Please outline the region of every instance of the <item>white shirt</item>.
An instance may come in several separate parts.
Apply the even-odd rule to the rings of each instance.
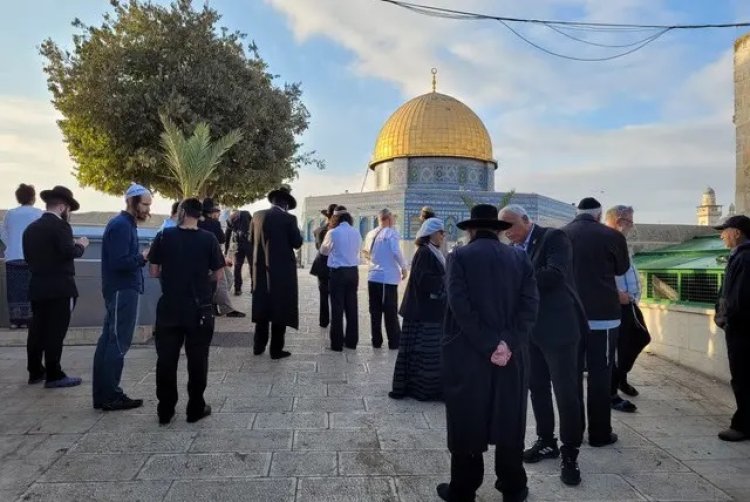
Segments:
[[[632,262],[632,256],[631,258],[631,265],[626,274],[620,276],[616,276],[616,283],[619,291],[626,292],[629,296],[631,301],[639,304],[641,296],[641,290],[640,281],[637,269]]]
[[[38,208],[31,206],[20,206],[7,212],[2,226],[2,241],[6,244],[5,257],[6,261],[15,260],[23,260],[22,236],[29,224],[35,221],[42,215],[44,211]]]
[[[321,254],[328,257],[328,267],[333,269],[344,267],[355,267],[359,265],[360,250],[362,243],[361,236],[359,232],[346,222],[342,222],[336,227],[327,232],[320,249]]]
[[[389,227],[386,228],[378,227],[369,232],[365,239],[364,250],[368,253],[370,262],[368,274],[368,281],[373,282],[392,285],[398,285],[401,279],[401,271],[407,269],[407,265],[400,248],[399,244],[401,239],[397,230]]]

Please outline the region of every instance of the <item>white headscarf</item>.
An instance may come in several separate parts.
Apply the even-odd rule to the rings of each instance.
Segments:
[[[424,237],[428,237],[439,231],[444,231],[444,224],[441,219],[434,217],[425,220],[416,235],[417,239]],[[432,241],[427,243],[428,248],[443,266],[445,266],[446,260],[441,250],[432,244]]]
[[[133,197],[147,195],[151,195],[151,193],[148,189],[141,185],[133,182],[126,191],[125,196],[126,200]]]

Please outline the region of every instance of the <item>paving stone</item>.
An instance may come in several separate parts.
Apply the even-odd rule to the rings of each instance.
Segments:
[[[300,383],[274,383],[269,394],[272,396],[282,396],[305,397],[313,397],[318,396],[322,397],[327,395],[327,387],[325,383],[319,382],[302,384]]]
[[[87,502],[138,502],[162,500],[170,488],[171,481],[137,481],[133,482],[105,482],[83,483],[37,483],[31,486],[22,498],[22,502],[59,502],[64,501]]]
[[[386,413],[364,412],[336,412],[330,414],[330,426],[332,429],[351,428],[404,429],[427,429],[428,425],[424,415],[421,413]]]
[[[87,434],[81,438],[71,451],[75,453],[174,453],[187,452],[192,442],[198,436],[197,432],[165,432],[140,433],[136,432],[122,433],[93,433]]]
[[[446,431],[442,430],[414,430],[394,429],[378,430],[378,436],[382,450],[424,450],[428,449],[445,450],[447,443]]]
[[[659,473],[657,474],[648,474],[626,475],[625,479],[651,500],[683,502],[696,501],[718,501],[733,500],[729,496],[695,473]]]
[[[271,457],[271,453],[219,453],[217,454],[189,454],[167,455],[153,455],[146,464],[138,475],[139,479],[161,480],[180,479],[217,479],[237,477],[263,476],[267,475]]]
[[[295,412],[313,411],[332,412],[357,411],[365,411],[363,399],[359,398],[334,398],[330,397],[318,398],[306,398],[295,398],[294,409]]]
[[[328,384],[328,396],[333,397],[353,397],[376,396],[381,396],[386,395],[392,388],[391,384],[383,383],[363,383],[359,384]]]
[[[297,501],[302,502],[395,502],[399,500],[391,480],[385,477],[326,477],[324,478],[303,478],[299,480]]]
[[[132,480],[144,464],[149,455],[142,454],[89,454],[67,453],[51,466],[40,480],[46,482],[108,481],[123,481]]]
[[[42,421],[44,419],[37,414],[25,413],[27,414],[0,414],[0,430],[4,435],[17,434],[25,434],[32,428],[38,426]]]
[[[328,452],[318,451],[295,451],[291,452],[274,452],[270,472],[270,476],[332,476],[337,475],[337,453],[333,451]]]
[[[674,437],[706,436],[715,435],[719,430],[717,426],[713,421],[706,417],[686,416],[669,417],[669,420],[655,420],[651,417],[642,417],[628,418],[626,425],[634,430],[641,435],[652,440],[659,438]],[[621,430],[614,426],[618,433]],[[619,415],[614,418],[619,421]]]
[[[261,451],[288,450],[292,448],[292,431],[282,430],[233,430],[217,431],[207,430],[199,434],[190,448],[190,453],[210,453],[227,452],[250,453]]]
[[[296,431],[294,441],[293,450],[313,450],[336,451],[363,450],[374,450],[379,449],[379,444],[375,430],[361,429],[363,430],[322,430]]]
[[[744,459],[718,460],[693,460],[684,462],[688,467],[709,481],[723,489],[745,489],[750,490],[750,459]]]
[[[579,460],[580,467],[582,472],[609,474],[622,474],[665,472],[673,472],[688,471],[687,467],[680,463],[667,453],[657,448],[629,448],[619,449],[610,447],[586,450],[586,454],[580,455]]]
[[[209,481],[205,480],[195,481],[175,481],[164,501],[169,502],[187,502],[202,501],[235,502],[261,501],[266,502],[294,502],[296,483],[295,479],[277,479],[227,479],[219,481]]]
[[[424,412],[430,410],[444,410],[444,404],[433,402],[422,402],[410,399],[395,400],[386,396],[378,397],[368,396],[364,398],[367,407],[367,411],[386,412]]]
[[[339,470],[342,475],[410,475],[441,474],[450,473],[450,455],[444,451],[427,450],[383,451],[364,450],[353,452],[339,452]]]
[[[729,459],[738,459],[747,458],[750,453],[744,445],[735,443],[722,442],[715,434],[707,437],[682,437],[658,438],[653,441],[658,445],[679,460],[718,459],[716,460]]]
[[[168,426],[160,426],[155,412],[147,414],[132,414],[114,413],[104,414],[103,418],[92,427],[91,432],[119,433],[124,432],[150,432],[167,431],[178,432],[208,429],[242,429],[250,427],[255,415],[247,413],[216,413],[196,423],[188,424],[185,420],[185,416],[179,412]]]
[[[252,398],[236,398],[228,397],[225,402],[221,410],[223,413],[230,412],[252,413],[261,412],[291,412],[294,398],[292,397],[274,397]]]
[[[77,433],[84,433],[90,430],[102,417],[102,413],[91,411],[89,412],[65,412],[46,417],[28,431],[31,434],[54,434]]]
[[[323,384],[338,383],[342,384],[347,382],[347,376],[345,372],[340,372],[320,373],[317,372],[313,373],[298,373],[296,376],[296,381],[300,384],[323,383]]]
[[[255,421],[253,424],[253,429],[324,429],[328,428],[328,414],[324,412],[295,412],[293,413],[258,413]]]

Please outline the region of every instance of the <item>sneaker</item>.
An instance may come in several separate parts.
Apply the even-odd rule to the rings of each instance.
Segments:
[[[746,440],[750,438],[748,435],[743,432],[730,428],[719,432],[718,436],[721,440],[731,442],[737,442]]]
[[[560,457],[560,451],[557,445],[557,440],[548,441],[540,438],[532,445],[532,447],[523,452],[523,460],[527,463],[536,463],[545,459],[554,459]]]
[[[627,400],[625,400],[618,396],[616,396],[611,399],[611,408],[614,410],[627,413],[635,413],[637,410],[637,406],[631,402]]]
[[[210,405],[205,405],[204,409],[202,413],[198,415],[188,415],[187,418],[187,422],[189,423],[193,423],[197,422],[202,419],[211,415],[212,411],[212,409]]]
[[[78,377],[70,377],[66,376],[60,379],[52,381],[46,381],[45,388],[51,389],[56,388],[63,388],[79,386],[82,382],[82,379]]]
[[[246,314],[238,311],[232,311],[228,313],[227,312],[226,317],[231,318],[245,318],[246,316]]]
[[[610,433],[609,436],[602,439],[594,439],[589,436],[589,442],[590,446],[595,447],[602,447],[610,445],[616,443],[619,439],[617,434],[613,433]]]
[[[631,397],[635,397],[639,395],[639,393],[637,389],[636,389],[626,381],[623,382],[619,384],[619,390],[623,392],[626,395]]]
[[[571,486],[578,486],[581,482],[581,476],[580,471],[576,457],[572,456],[564,455],[561,462],[561,473],[560,477],[562,482],[566,485]]]
[[[115,411],[133,409],[141,407],[143,404],[143,399],[132,399],[125,395],[123,395],[114,401],[107,403],[102,404],[101,409],[104,411]]]
[[[281,352],[269,355],[271,359],[276,360],[283,359],[291,356],[292,355],[290,352],[286,351],[281,351]]]

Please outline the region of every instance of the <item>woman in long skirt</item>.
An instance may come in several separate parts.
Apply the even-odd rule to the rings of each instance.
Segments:
[[[400,311],[403,318],[401,340],[393,377],[393,389],[388,396],[395,399],[410,397],[423,401],[442,400],[442,389],[440,373],[440,348],[442,332],[442,321],[446,306],[445,284],[445,257],[441,250],[444,239],[444,226],[442,220],[433,217],[425,220],[417,234],[417,250],[413,258],[410,274]]]

